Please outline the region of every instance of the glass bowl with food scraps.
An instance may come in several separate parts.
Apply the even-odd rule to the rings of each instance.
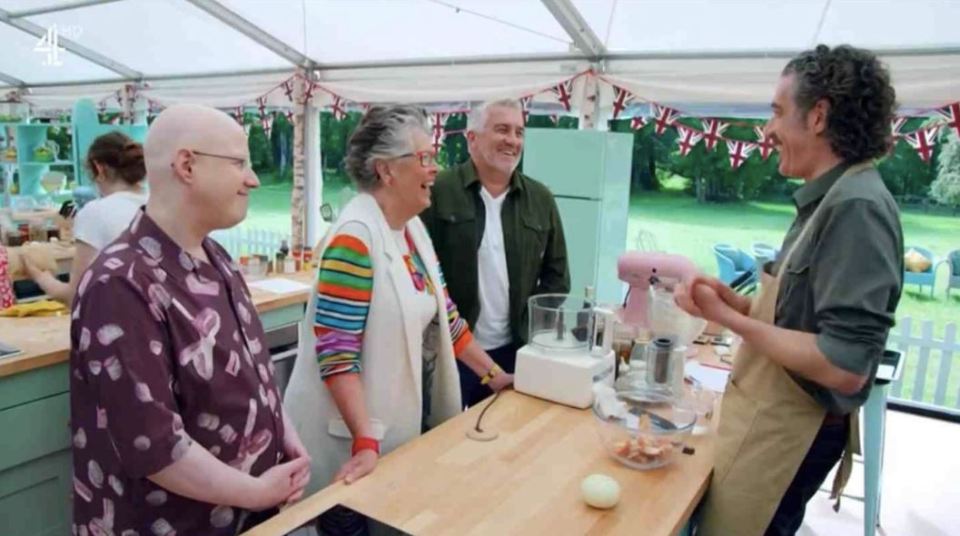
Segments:
[[[616,460],[626,466],[640,470],[654,469],[668,465],[680,454],[694,452],[685,444],[698,420],[696,412],[668,401],[652,403],[635,399],[624,393],[618,393],[610,389],[605,393],[596,393],[593,409],[597,431],[605,450]]]

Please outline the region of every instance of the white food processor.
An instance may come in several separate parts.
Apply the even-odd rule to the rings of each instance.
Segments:
[[[528,302],[529,328],[528,343],[517,351],[514,379],[514,389],[519,392],[576,408],[588,408],[593,404],[595,384],[613,385],[615,361],[612,345],[614,311],[597,307],[591,300],[567,294],[544,294],[531,297]]]

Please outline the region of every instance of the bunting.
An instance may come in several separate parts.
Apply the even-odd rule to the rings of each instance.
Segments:
[[[677,139],[677,143],[680,149],[680,156],[687,156],[690,152],[699,142],[704,136],[702,133],[679,125],[677,128],[679,135]]]
[[[656,123],[655,132],[658,135],[662,135],[668,127],[673,125],[679,117],[679,112],[671,108],[659,105],[660,104],[654,104],[655,125]]]
[[[947,122],[945,126],[954,130],[956,136],[960,139],[960,102],[955,102],[944,107],[937,112],[947,120]]]
[[[266,97],[260,97],[256,99],[257,103],[257,107],[259,116],[261,120],[263,119],[266,114]]]
[[[726,142],[728,149],[730,164],[733,169],[737,169],[743,165],[749,156],[749,155],[756,147],[756,145],[752,143],[736,140],[727,140]]]
[[[621,113],[625,110],[629,103],[634,100],[634,95],[627,90],[616,85],[613,85],[614,93],[614,99],[612,107],[613,119],[617,119]]]
[[[272,127],[275,118],[273,113],[270,113],[260,118],[260,123],[266,137],[269,139],[271,135]]]
[[[303,100],[300,104],[305,105],[311,101],[313,96],[314,92],[318,86],[312,81],[306,80],[306,86],[304,91]]]
[[[939,130],[939,125],[927,128],[922,128],[912,133],[904,135],[904,138],[910,146],[914,148],[918,153],[920,157],[925,163],[931,160],[935,146],[935,142],[936,136]]]
[[[523,114],[523,118],[524,124],[526,124],[529,116],[529,108],[531,103],[533,99],[533,95],[528,95],[520,98],[519,101],[520,102]]]
[[[552,90],[556,96],[558,101],[568,113],[572,108],[572,102],[571,104],[574,78],[553,86]]]
[[[330,106],[334,119],[341,120],[345,118],[347,114],[346,107],[346,101],[340,97],[334,94],[333,98],[333,102]]]
[[[757,146],[760,151],[761,160],[766,160],[776,149],[776,144],[765,134],[764,127],[756,126],[754,128],[757,138]]]
[[[713,150],[722,137],[723,132],[727,129],[729,125],[717,119],[707,119],[702,120],[703,130],[703,137],[707,150]]]
[[[160,113],[164,108],[164,106],[158,102],[148,98],[147,101],[147,114],[148,118],[154,117]]]
[[[293,97],[294,87],[292,79],[288,79],[281,84],[284,93],[287,98],[291,103],[294,101]]]
[[[737,170],[755,150],[764,161],[777,150],[776,144],[755,123],[698,116],[686,113],[672,107],[643,99],[618,83],[608,80],[604,76],[588,70],[519,98],[523,110],[524,122],[528,121],[533,101],[537,95],[546,93],[552,96],[559,105],[545,104],[542,109],[554,124],[559,124],[559,113],[573,111],[573,97],[576,80],[583,76],[595,77],[608,83],[613,89],[612,115],[615,120],[621,118],[630,105],[639,102],[649,103],[651,108],[648,116],[635,116],[630,118],[630,129],[638,130],[653,122],[656,135],[663,135],[670,127],[677,128],[679,136],[677,142],[680,154],[686,156],[702,140],[707,150],[715,150],[721,140],[727,144],[731,167]],[[910,117],[897,115],[891,122],[891,133],[895,141],[903,140],[916,150],[925,163],[931,161],[940,127],[945,127],[960,138],[960,101],[914,113],[918,117],[931,114],[942,119],[936,123],[910,132],[902,132]],[[277,108],[276,93],[279,89],[291,104],[295,101],[297,77],[304,85],[301,104],[308,104],[315,96],[318,89],[329,95],[331,100],[324,100],[336,120],[346,118],[348,105],[368,110],[369,102],[352,102],[298,73],[280,83],[265,94],[255,100],[261,125],[268,132],[275,116],[268,118],[267,107]],[[433,144],[436,149],[451,132],[445,131],[444,124],[451,115],[470,111],[452,107],[446,108],[441,105],[430,106]],[[754,131],[757,139],[743,140],[732,139],[724,135],[730,126],[747,127]],[[122,106],[123,100],[121,91],[115,91],[97,104],[101,113],[106,112],[110,100],[114,98]],[[677,122],[681,118],[694,118],[702,129]],[[238,123],[243,123],[242,105],[234,115]],[[148,98],[148,115],[155,112],[155,103]],[[292,121],[292,112],[283,113]],[[135,93],[130,100],[137,99]]]
[[[440,113],[436,113],[431,116],[431,118],[433,137],[433,148],[438,153],[445,138],[445,134],[444,129],[446,120],[449,116],[449,114]]]
[[[896,140],[902,138],[901,130],[903,126],[907,121],[908,117],[896,116],[891,122],[891,131],[892,137]]]
[[[652,121],[655,125],[654,133],[661,136],[671,127],[679,128],[678,118],[696,118],[703,130],[685,124],[683,129],[699,133],[708,150],[714,149],[721,140],[728,143],[728,148],[735,150],[731,160],[731,166],[738,169],[754,150],[765,160],[778,149],[777,144],[765,135],[762,127],[757,127],[753,121],[728,121],[686,113],[663,104],[645,99],[632,93],[617,82],[597,73],[589,72],[589,76],[595,76],[610,86],[614,92],[613,115],[615,119],[627,108],[628,103],[640,101],[649,102],[651,109],[648,117],[636,116],[631,118],[630,128],[637,131]],[[914,112],[912,116],[897,116],[891,120],[891,132],[895,143],[902,140],[910,144],[924,161],[931,162],[939,128],[947,128],[960,139],[960,101],[945,105]],[[724,132],[730,126],[754,129],[756,140],[736,140],[725,136]],[[910,132],[902,132],[911,117],[930,117],[935,116],[942,121]],[[682,145],[686,132],[679,132],[681,138],[677,143]],[[690,153],[687,148],[681,153]]]

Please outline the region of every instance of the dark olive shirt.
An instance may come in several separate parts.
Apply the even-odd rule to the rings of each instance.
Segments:
[[[169,492],[147,478],[179,460],[194,441],[227,465],[257,477],[282,459],[284,432],[281,403],[261,323],[241,275],[227,253],[209,237],[202,245],[211,263],[194,258],[178,246],[141,209],[126,232],[104,249],[81,278],[74,303],[71,331],[71,422],[73,437],[73,517],[75,534],[206,535],[235,535],[243,512],[231,506],[204,503]]]
[[[840,368],[870,378],[858,394],[847,396],[794,374],[793,378],[832,414],[846,414],[863,404],[869,394],[890,329],[895,323],[895,313],[903,287],[903,240],[898,208],[876,169],[871,167],[837,182],[850,165],[841,164],[798,190],[794,196],[797,209],[797,216],[785,238],[780,255],[771,270],[775,274],[784,256],[798,239],[802,229],[831,189],[836,188],[803,240],[799,242],[783,274],[777,302],[775,322],[777,326],[817,334],[817,347],[830,362]]]
[[[545,185],[515,171],[501,213],[509,289],[509,318],[511,334],[515,343],[522,344],[527,338],[527,301],[530,296],[543,293],[567,293],[571,287],[564,234],[558,209],[552,194]],[[432,205],[420,216],[429,232],[446,279],[450,295],[462,315],[471,326],[475,325],[480,312],[478,273],[478,252],[484,232],[485,210],[480,194],[481,184],[472,160],[440,173],[432,190]]]

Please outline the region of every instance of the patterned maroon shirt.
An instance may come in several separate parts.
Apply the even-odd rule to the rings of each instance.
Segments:
[[[196,259],[175,244],[141,209],[125,233],[101,252],[79,283],[71,328],[71,423],[73,435],[74,534],[162,536],[194,534],[217,535],[235,534],[244,512],[228,506],[203,503],[168,492],[146,478],[177,461],[194,441],[231,466],[257,476],[281,461],[284,430],[281,403],[261,324],[245,284],[228,254],[211,238],[202,243],[211,264]]]

